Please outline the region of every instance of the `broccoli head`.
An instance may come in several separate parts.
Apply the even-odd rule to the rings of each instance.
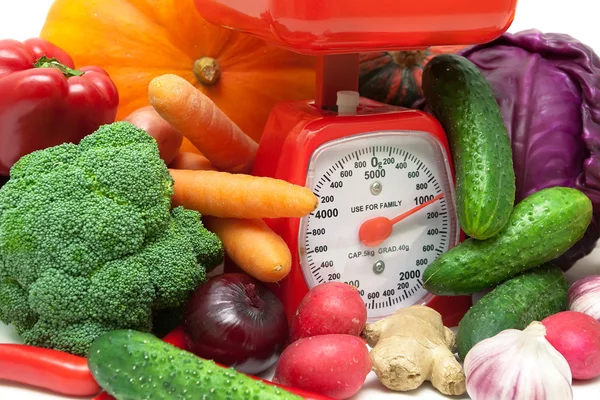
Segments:
[[[173,181],[164,162],[160,158],[156,141],[144,131],[127,122],[116,122],[101,127],[78,144],[65,144],[34,152],[21,158],[10,171],[10,179],[0,190],[0,321],[14,324],[26,343],[85,355],[90,344],[99,335],[109,330],[125,328],[150,331],[154,312],[182,306],[194,289],[206,280],[206,271],[223,261],[223,249],[218,237],[204,228],[199,213],[179,207],[171,209]]]

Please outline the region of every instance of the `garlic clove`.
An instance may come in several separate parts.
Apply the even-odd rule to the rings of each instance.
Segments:
[[[600,275],[592,275],[578,280],[571,285],[568,292],[568,298],[569,310],[581,312],[587,314],[600,321]]]
[[[569,400],[573,398],[571,385],[572,377],[570,369],[566,360],[545,338],[546,328],[538,321],[532,323],[522,331],[515,329],[505,330],[494,336],[478,343],[471,349],[465,358],[464,365],[467,393],[474,400]]]

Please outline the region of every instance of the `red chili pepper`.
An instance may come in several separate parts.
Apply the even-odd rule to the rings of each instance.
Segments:
[[[109,394],[105,392],[102,392],[92,399],[93,400],[114,400],[116,399]]]
[[[93,132],[101,125],[114,122],[118,104],[118,94],[116,86],[105,71],[98,67],[84,67],[76,70],[72,58],[64,51],[50,42],[37,38],[21,42],[9,39],[0,41],[0,175],[8,175],[9,169],[20,157],[33,151],[57,145],[66,142],[78,143],[80,139]]]
[[[188,350],[187,346],[186,335],[184,331],[183,326],[180,325],[165,335],[162,339],[163,341],[168,343],[183,350]]]
[[[93,396],[101,391],[88,367],[87,359],[64,352],[50,349],[18,344],[10,344],[2,343],[0,347],[0,379],[29,385],[49,390],[61,394],[71,396]]]
[[[0,379],[29,385],[49,390],[53,392],[70,396],[88,396],[98,395],[92,400],[116,400],[109,394],[101,391],[89,369],[86,358],[77,356],[61,351],[20,344],[5,344],[0,344]],[[329,397],[313,393],[300,389],[278,384],[252,375],[247,376],[257,380],[261,380],[270,385],[278,386],[285,390],[301,397],[305,400],[333,400]],[[175,346],[185,350],[186,346],[185,333],[181,325],[166,335],[163,340]]]

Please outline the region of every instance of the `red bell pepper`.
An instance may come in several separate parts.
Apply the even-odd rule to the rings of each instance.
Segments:
[[[21,42],[9,39],[0,41],[0,175],[7,176],[10,168],[20,157],[33,151],[50,147],[67,142],[77,143],[85,136],[92,133],[101,125],[114,122],[119,100],[117,88],[106,72],[102,68],[91,66],[75,69],[74,63],[70,55],[55,45],[42,39],[35,38]]]

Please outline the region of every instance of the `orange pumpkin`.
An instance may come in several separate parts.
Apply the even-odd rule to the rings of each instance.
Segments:
[[[51,7],[40,36],[54,43],[72,55],[76,65],[97,65],[106,69],[119,89],[120,101],[117,119],[121,119],[137,109],[149,104],[147,96],[147,84],[156,76],[168,73],[176,74],[186,79],[207,95],[245,132],[258,141],[273,104],[285,100],[311,99],[314,95],[314,57],[304,56],[269,45],[250,35],[215,26],[202,19],[191,0],[56,0]]]

